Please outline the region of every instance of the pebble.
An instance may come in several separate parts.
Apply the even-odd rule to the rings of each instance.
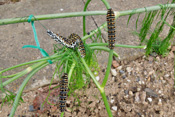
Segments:
[[[34,108],[33,105],[30,105],[29,108],[29,112],[32,112],[36,110]]]
[[[157,92],[160,94],[163,92],[160,90]]]
[[[125,72],[123,70],[119,70],[120,74],[124,74]]]
[[[129,91],[129,95],[132,96],[133,96],[133,92],[131,91]]]
[[[154,97],[158,97],[158,96],[153,90],[149,88],[145,88],[145,90],[147,94],[148,95]]]
[[[152,98],[147,98],[149,102],[152,102]]]
[[[124,92],[127,96],[129,93],[129,91],[128,90],[124,90]]]
[[[138,91],[135,95],[135,102],[140,102],[139,92]]]
[[[147,92],[143,91],[140,96],[140,99],[143,104],[145,103],[146,97],[146,93]]]
[[[117,73],[115,69],[111,69],[111,73],[113,76],[117,76]]]
[[[117,61],[112,61],[112,64],[114,68],[117,68],[119,65]]]
[[[162,106],[162,101],[163,100],[159,99],[158,104],[160,106]]]
[[[140,81],[140,77],[137,77],[136,80],[138,83]]]
[[[171,75],[167,74],[163,77],[167,78]]]
[[[130,82],[132,81],[128,79],[127,81]]]
[[[123,75],[122,78],[125,79],[126,77],[126,75]]]
[[[110,101],[112,103],[110,104],[114,103],[115,100],[113,99]]]
[[[138,87],[137,89],[137,93],[138,92],[142,89]]]
[[[126,71],[130,73],[132,70],[132,68],[131,67],[127,67],[126,70]]]
[[[99,81],[100,79],[100,77],[98,76],[96,76],[96,80]]]
[[[117,106],[113,106],[112,109],[115,111],[117,111]]]
[[[122,66],[120,66],[116,68],[118,69],[116,70],[121,70],[122,68]]]

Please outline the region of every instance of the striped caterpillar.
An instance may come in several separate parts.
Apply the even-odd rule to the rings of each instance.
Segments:
[[[64,112],[66,107],[66,103],[68,88],[68,74],[66,73],[65,72],[61,78],[60,83],[60,91],[59,104],[59,108],[61,112]]]
[[[47,34],[53,39],[57,42],[69,48],[73,48],[74,49],[77,45],[78,47],[78,49],[81,55],[81,57],[83,57],[84,58],[86,54],[85,49],[83,42],[80,37],[80,36],[74,33],[71,34],[68,38],[68,39],[64,37],[60,36],[57,34],[56,34],[49,30],[47,30]]]
[[[115,40],[115,15],[113,10],[112,9],[111,7],[110,9],[108,9],[106,18],[107,18],[108,32],[108,36],[109,48],[112,49],[114,48]]]

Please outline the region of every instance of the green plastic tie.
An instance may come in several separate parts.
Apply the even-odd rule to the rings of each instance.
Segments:
[[[40,48],[40,45],[38,40],[36,31],[34,23],[34,21],[32,21],[32,18],[35,16],[31,15],[30,15],[28,19],[28,23],[32,22],[31,23],[34,35],[34,38],[37,46],[31,45],[25,45],[21,48],[30,48],[39,49],[41,53],[44,57],[48,57],[49,55],[48,54],[44,49]],[[54,63],[50,60],[47,61],[51,64]]]

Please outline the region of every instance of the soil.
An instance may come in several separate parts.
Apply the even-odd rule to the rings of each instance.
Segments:
[[[174,56],[175,46],[173,46],[168,56],[164,57],[159,56],[154,53],[148,57],[142,56],[133,61],[126,60],[120,61],[113,61],[113,64],[110,77],[105,88],[106,95],[112,111],[113,117],[129,117],[133,116],[140,117],[173,117],[175,114],[175,101],[174,78]],[[50,95],[47,102],[57,105],[51,105],[46,102],[43,107],[42,105],[45,99],[48,95],[49,90],[49,86],[47,86],[31,91],[26,92],[23,97],[25,103],[21,103],[17,109],[14,117],[25,117],[38,116],[42,117],[53,116],[59,116],[60,112],[57,106],[58,102],[59,88],[53,89],[59,84],[52,84],[51,89]],[[68,97],[66,106],[65,117],[108,117],[107,112],[99,92],[93,82],[91,82],[87,89],[83,89],[75,92],[76,96],[72,96]],[[0,112],[0,116],[3,117],[7,116],[10,112],[11,108],[12,107],[5,104]],[[101,72],[99,73],[100,79],[104,74],[105,69],[101,69]],[[103,80],[101,79],[98,81],[100,82]]]

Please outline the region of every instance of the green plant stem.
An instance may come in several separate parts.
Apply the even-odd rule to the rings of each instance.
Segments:
[[[83,16],[83,36],[87,35],[86,34],[86,23],[85,16]],[[87,9],[87,7],[91,0],[87,0],[86,4],[85,2],[84,11],[83,9],[84,13]]]
[[[43,61],[45,61],[51,59],[51,60],[57,58],[58,58],[64,55],[65,54],[59,54],[61,55],[55,54],[54,55],[47,57],[36,60],[35,60],[28,62],[27,62],[13,66],[8,68],[1,71],[0,70],[0,74],[13,69],[26,65],[27,65],[38,62]]]
[[[106,47],[100,46],[91,46],[93,47],[89,47],[93,50],[101,50],[105,51],[110,52],[110,49]],[[113,50],[113,54],[115,57],[119,57],[119,55],[114,51]]]
[[[111,67],[113,58],[113,50],[111,49],[109,53],[108,63],[106,73],[102,83],[102,87],[105,87],[106,83],[108,79]]]
[[[28,73],[29,73],[34,69],[46,63],[48,61],[44,61],[37,63],[27,68],[21,72],[19,72],[21,73],[17,75],[12,78],[11,78],[8,80],[2,83],[2,86],[6,86],[7,85],[15,80],[16,80],[21,77]]]
[[[140,46],[127,45],[115,44],[115,47],[121,47],[128,48],[132,48],[145,49],[146,47],[146,45]],[[87,45],[90,47],[97,46],[107,46],[109,44],[107,43],[91,43]]]
[[[76,61],[74,60],[69,71],[68,78],[68,86],[69,88],[70,79],[72,75],[74,68],[76,64]]]
[[[108,0],[100,0],[103,2],[107,9],[111,8],[108,2],[106,1]]]
[[[124,11],[120,11],[120,16],[122,16],[134,14],[139,14],[140,13],[154,11],[159,10],[163,8],[175,8],[175,4],[166,4],[162,5],[158,5],[149,7],[142,8],[139,8],[131,10]]]
[[[102,96],[102,98],[104,102],[107,112],[109,116],[110,117],[112,117],[112,115],[109,104],[108,105],[108,100],[107,99],[104,91],[104,87],[102,87],[96,79],[95,77],[88,66],[83,58],[81,58],[81,60],[84,65],[86,69],[90,75],[92,79],[96,85],[100,92]]]
[[[85,12],[78,12],[66,13],[54,14],[38,15],[34,17],[36,18],[32,18],[31,21],[42,20],[54,19],[61,18],[76,17],[84,16],[97,15],[106,15],[107,11],[87,11]],[[121,11],[119,12],[120,16],[123,16],[133,14],[142,13],[146,11],[151,11],[160,10],[162,7],[167,8],[175,8],[175,4],[166,4],[161,6],[159,5],[149,7],[134,9],[133,10]],[[28,16],[26,17],[21,17],[17,18],[5,19],[0,20],[0,25],[4,25],[8,24],[19,23],[27,22],[28,18]]]
[[[110,106],[109,106],[107,98],[103,87],[103,90],[101,91],[100,92],[104,103],[109,117],[113,117],[112,114],[111,109],[110,111]]]
[[[49,64],[47,61],[47,63],[45,62],[46,63],[42,65],[32,71],[25,79],[21,85],[15,98],[15,100],[13,104],[13,108],[12,109],[9,117],[14,117],[15,112],[17,107],[19,103],[20,98],[25,87],[28,82],[33,75],[41,69]]]
[[[85,16],[83,16],[83,36],[87,35],[86,34],[86,23]],[[87,8],[89,4],[91,1],[92,0],[87,0],[86,4],[85,2],[84,10],[82,11],[86,12],[87,10]],[[111,8],[110,7],[109,2],[108,4],[107,0],[100,0],[103,2],[107,9]]]
[[[64,117],[64,112],[61,112],[61,113],[60,117]]]
[[[100,91],[103,90],[100,85],[98,81],[96,79],[93,73],[92,73],[90,69],[83,58],[81,58],[81,60],[87,71],[96,85],[97,87]]]

